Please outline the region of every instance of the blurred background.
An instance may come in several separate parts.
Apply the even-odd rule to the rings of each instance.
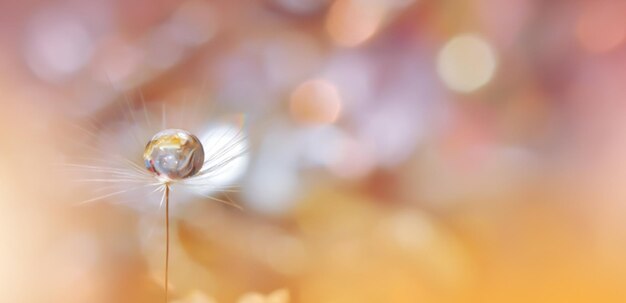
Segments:
[[[624,302],[626,277],[626,159],[626,2],[618,0],[296,0],[216,1],[195,0],[5,1],[0,4],[0,302],[122,303],[163,302],[164,215],[156,195],[113,196],[80,207],[76,203],[106,189],[97,184],[78,185],[54,163],[74,163],[95,155],[87,148],[140,161],[128,148],[128,133],[145,131],[132,115],[161,116],[155,109],[167,108],[168,119],[192,123],[199,129],[212,125],[222,115],[236,115],[247,135],[248,155],[228,172],[226,184],[238,186],[236,192],[210,194],[242,205],[243,211],[202,197],[173,196],[171,301],[180,303],[521,302]]]

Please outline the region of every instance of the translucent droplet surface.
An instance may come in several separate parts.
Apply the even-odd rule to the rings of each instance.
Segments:
[[[180,180],[190,177],[198,173],[202,167],[204,162],[204,149],[199,139],[187,131],[178,129],[168,129],[160,132],[153,136],[145,148],[143,157],[147,169],[155,174],[161,180],[165,182]]]

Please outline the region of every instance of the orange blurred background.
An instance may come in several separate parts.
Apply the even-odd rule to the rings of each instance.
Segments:
[[[56,164],[78,162],[94,153],[119,154],[134,161],[142,156],[129,147],[131,133],[149,134],[137,139],[147,143],[150,133],[131,116],[161,117],[164,107],[172,124],[192,121],[197,128],[209,127],[222,117],[235,115],[247,134],[248,155],[222,182],[237,186],[236,193],[211,192],[244,207],[242,211],[199,196],[174,195],[170,278],[172,303],[550,302],[624,302],[626,298],[626,167],[626,4],[622,1],[467,0],[463,1],[381,0],[146,1],[45,1],[0,1],[0,302],[124,303],[163,302],[164,213],[158,207],[159,197],[144,195],[114,196],[81,206],[80,202],[108,189],[100,184],[79,184]]]

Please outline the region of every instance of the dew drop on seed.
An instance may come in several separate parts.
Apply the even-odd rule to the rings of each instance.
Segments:
[[[193,176],[199,172],[203,165],[204,161],[204,149],[199,139],[187,131],[178,129],[168,129],[160,132],[153,136],[146,146],[143,156],[146,168],[157,176],[161,180],[165,182],[180,180]]]

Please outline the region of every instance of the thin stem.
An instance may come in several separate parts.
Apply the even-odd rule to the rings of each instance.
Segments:
[[[165,212],[166,234],[166,241],[165,264],[165,303],[169,302],[168,301],[169,293],[169,259],[170,239],[169,216],[169,201],[170,185],[165,183],[165,194],[164,192],[165,200]]]

